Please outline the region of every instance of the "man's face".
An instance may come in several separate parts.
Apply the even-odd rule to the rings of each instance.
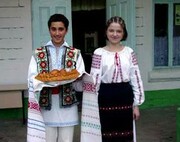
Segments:
[[[59,47],[63,44],[65,36],[67,32],[67,30],[64,25],[64,23],[60,22],[52,22],[50,27],[49,31],[52,41],[54,45],[54,46]]]

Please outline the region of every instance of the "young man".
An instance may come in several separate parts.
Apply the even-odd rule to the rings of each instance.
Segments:
[[[28,142],[72,142],[73,140],[74,126],[78,124],[78,117],[77,100],[75,94],[74,87],[78,85],[78,81],[71,80],[56,82],[44,82],[38,81],[35,77],[38,73],[49,72],[55,69],[59,70],[64,69],[68,70],[75,69],[82,75],[85,71],[84,63],[83,59],[79,50],[69,46],[65,39],[68,29],[69,21],[64,15],[60,14],[55,14],[50,17],[48,22],[48,26],[51,39],[46,45],[36,49],[31,59],[29,67],[28,78],[29,93],[28,116],[28,127],[27,136]]]

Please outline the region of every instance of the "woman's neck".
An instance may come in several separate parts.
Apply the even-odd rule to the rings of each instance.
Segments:
[[[106,50],[113,52],[118,52],[123,50],[124,48],[124,46],[120,44],[107,44],[106,48],[105,46]]]

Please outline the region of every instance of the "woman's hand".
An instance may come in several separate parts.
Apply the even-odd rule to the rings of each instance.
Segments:
[[[134,106],[133,109],[133,118],[134,120],[138,120],[140,118],[140,114],[139,107],[138,106]]]

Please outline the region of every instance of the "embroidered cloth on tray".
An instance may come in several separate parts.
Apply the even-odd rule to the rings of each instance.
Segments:
[[[83,96],[82,107],[81,124],[81,142],[100,142],[102,141],[101,136],[101,129],[99,116],[98,101],[97,97],[98,97],[95,91],[95,88],[93,78],[89,75],[87,74],[83,76],[84,85],[83,86]]]
[[[34,92],[29,91],[29,96],[28,111],[28,115],[27,132],[27,142],[46,142],[45,131],[45,126],[44,121],[42,115],[40,111],[40,107],[37,99],[34,94]]]

